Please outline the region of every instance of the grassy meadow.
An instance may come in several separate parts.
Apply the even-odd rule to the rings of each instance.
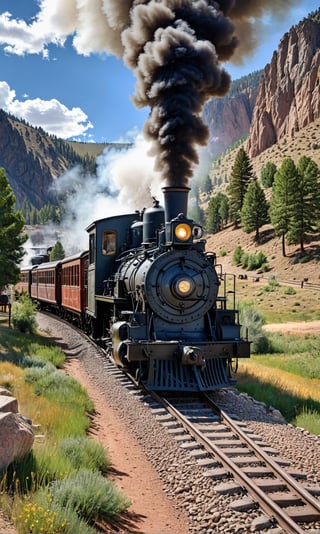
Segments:
[[[303,329],[298,334],[286,333],[285,329],[281,332],[267,332],[262,327],[263,335],[267,338],[266,349],[263,354],[258,352],[252,355],[250,360],[240,360],[237,376],[237,386],[240,391],[245,391],[257,399],[275,407],[280,410],[288,422],[296,426],[302,427],[314,434],[320,435],[320,334],[314,333],[303,333]],[[260,280],[258,283],[252,280],[237,280],[237,296],[241,305],[245,303],[260,311],[262,318],[262,324],[311,321],[320,319],[320,291],[282,284],[271,278],[267,280]]]
[[[18,399],[19,412],[31,419],[35,428],[35,441],[31,452],[24,458],[9,465],[8,469],[0,471],[0,508],[12,519],[19,534],[61,533],[66,534],[93,534],[97,523],[110,522],[120,513],[128,508],[130,503],[125,495],[121,494],[107,477],[109,461],[106,451],[97,441],[87,438],[87,431],[90,425],[90,417],[94,412],[94,407],[85,390],[78,382],[60,370],[64,363],[64,355],[60,349],[52,344],[46,335],[32,334],[23,334],[14,329],[9,329],[2,316],[0,324],[0,386],[5,387]]]

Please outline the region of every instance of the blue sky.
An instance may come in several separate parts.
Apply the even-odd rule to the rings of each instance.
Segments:
[[[86,33],[78,28],[72,19],[72,10],[76,4],[75,0],[0,0],[0,107],[60,137],[97,142],[128,141],[141,130],[149,112],[148,108],[137,110],[129,97],[134,93],[135,80],[132,72],[124,65],[122,60],[104,51],[98,42],[99,20],[95,29],[92,23],[86,27]],[[229,63],[224,66],[234,79],[264,67],[270,60],[283,34],[310,12],[319,7],[319,0],[301,0],[278,20],[271,16],[265,18],[260,43],[253,56],[244,58],[241,67]],[[101,4],[101,0],[87,0],[82,4],[95,5]],[[56,7],[60,5],[61,11]]]

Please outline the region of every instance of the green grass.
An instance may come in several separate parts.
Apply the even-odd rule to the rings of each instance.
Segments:
[[[20,412],[32,419],[33,423],[38,424],[42,438],[35,441],[32,451],[21,460],[13,462],[0,476],[0,507],[8,511],[13,509],[12,516],[19,534],[39,533],[93,534],[95,521],[106,521],[125,510],[130,504],[125,496],[121,494],[105,476],[108,470],[109,462],[106,452],[101,445],[85,436],[90,424],[89,414],[93,414],[94,407],[85,390],[77,381],[55,367],[62,367],[65,359],[63,352],[57,347],[49,342],[47,337],[34,333],[27,335],[0,325],[0,385],[9,389],[18,400]],[[79,506],[75,505],[79,496]]]
[[[296,426],[301,426],[313,433],[319,435],[320,429],[320,336],[297,336],[271,333],[269,337],[273,350],[272,354],[252,355],[250,361],[241,360],[239,365],[238,380],[237,386],[239,390],[247,393],[257,399],[280,410],[286,420]]]
[[[319,411],[311,409],[306,408],[301,411],[293,421],[294,426],[300,427],[306,429],[310,432],[315,435],[320,435],[320,422]]]
[[[61,349],[53,344],[48,338],[35,333],[26,335],[15,329],[10,329],[0,325],[0,361],[9,361],[17,365],[24,367],[30,367],[30,358],[38,360],[42,364],[46,362],[50,362],[57,367],[61,368],[63,365],[65,360],[65,356]]]

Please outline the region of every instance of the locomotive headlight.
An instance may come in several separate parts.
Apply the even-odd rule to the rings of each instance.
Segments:
[[[185,294],[190,292],[191,285],[189,280],[180,280],[178,283],[178,289],[181,294]]]
[[[173,287],[175,294],[179,297],[188,297],[192,292],[194,288],[194,284],[191,278],[185,277],[180,277],[174,281]]]
[[[175,228],[175,237],[181,241],[187,241],[190,239],[192,231],[191,226],[185,223],[180,223],[182,224],[178,224]]]

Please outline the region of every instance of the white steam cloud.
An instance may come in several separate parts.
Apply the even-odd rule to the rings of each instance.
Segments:
[[[93,221],[112,216],[142,210],[152,205],[152,197],[162,200],[161,186],[159,177],[153,168],[153,160],[148,154],[148,144],[140,134],[136,139],[134,146],[128,150],[120,152],[115,149],[106,149],[97,159],[97,175],[84,174],[82,167],[76,167],[60,176],[55,182],[54,187],[55,191],[65,199],[65,215],[60,226],[48,225],[45,230],[47,235],[44,240],[48,246],[52,246],[58,238],[61,241],[67,256],[88,248],[88,235],[85,228]]]

